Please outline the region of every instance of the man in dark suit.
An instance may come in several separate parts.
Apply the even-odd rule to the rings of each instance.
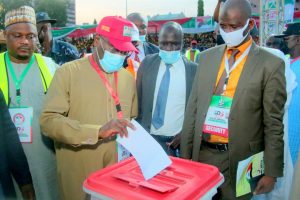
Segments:
[[[147,20],[139,13],[132,13],[127,16],[127,20],[128,20],[135,24],[139,31],[139,33],[140,41],[138,47],[139,53],[138,51],[139,62],[142,62],[145,57],[145,56],[159,52],[159,48],[155,45],[151,43],[146,41],[147,30],[148,24]]]
[[[220,27],[220,32],[226,44],[212,48],[200,54],[200,62],[187,107],[181,140],[181,147],[182,157],[188,159],[214,165],[218,167],[225,177],[225,183],[221,186],[219,194],[221,199],[251,199],[252,193],[236,198],[236,177],[238,162],[264,150],[264,176],[258,181],[254,194],[268,193],[273,189],[276,178],[283,175],[283,117],[286,95],[284,70],[284,61],[256,45],[250,35],[250,31],[253,27],[255,22],[251,17],[251,6],[247,0],[227,0],[221,10],[219,19]]]
[[[177,23],[173,22],[168,22],[163,26],[159,36],[159,44],[160,52],[146,57],[143,61],[138,71],[137,78],[138,106],[138,121],[161,145],[168,154],[174,156],[178,156],[179,151],[178,148],[180,141],[180,134],[184,118],[185,107],[188,100],[192,84],[196,70],[196,64],[187,60],[184,56],[181,55],[181,51],[183,44],[183,34],[181,26]]]
[[[0,169],[0,199],[16,199],[16,194],[11,176],[12,174],[19,186],[22,193],[23,199],[35,199],[35,194],[34,189],[32,184],[32,180],[28,165],[27,160],[19,140],[18,134],[16,129],[12,121],[8,110],[1,89],[0,92],[0,162],[1,160]]]

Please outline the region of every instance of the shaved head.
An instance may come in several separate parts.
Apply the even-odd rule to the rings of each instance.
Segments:
[[[135,20],[141,21],[147,23],[147,20],[139,13],[132,13],[128,15],[126,19],[132,22],[137,21]]]
[[[239,12],[241,16],[245,21],[250,18],[251,18],[251,12],[252,14],[250,2],[247,0],[227,0],[223,6],[221,10],[220,16],[221,18],[221,16],[226,18],[231,12],[236,11],[234,12]]]
[[[183,42],[183,31],[181,25],[175,22],[173,22],[172,21],[164,24],[161,29],[159,35],[159,48],[168,51],[174,51],[179,50],[182,48]]]
[[[248,0],[227,0],[223,7],[222,6],[221,11],[219,17],[219,21],[220,29],[226,33],[234,32],[244,28],[242,37],[245,37],[244,41],[241,44],[251,39],[250,32],[253,28],[255,24],[255,20],[251,18],[251,6]],[[227,41],[223,38],[225,42]]]
[[[147,33],[147,29],[148,23],[147,19],[143,17],[140,13],[132,13],[128,15],[126,19],[130,21],[135,24],[139,31],[140,36],[148,34]]]
[[[175,22],[171,21],[169,22],[168,22],[163,25],[159,34],[159,38],[160,37],[167,32],[170,32],[176,35],[178,35],[179,38],[183,38],[183,31],[181,25]]]

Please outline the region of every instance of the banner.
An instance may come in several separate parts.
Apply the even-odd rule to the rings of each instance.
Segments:
[[[284,20],[285,24],[293,22],[294,15],[295,1],[296,0],[285,0],[284,11]]]
[[[185,33],[195,34],[196,33],[201,33],[210,32],[214,31],[214,28],[215,26],[213,18],[210,16],[200,16],[202,17],[197,17],[193,18],[189,21],[185,23],[182,26],[184,34]]]

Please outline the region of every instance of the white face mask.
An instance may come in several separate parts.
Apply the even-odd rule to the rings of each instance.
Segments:
[[[234,47],[240,45],[245,39],[248,35],[250,31],[244,36],[243,34],[244,32],[247,28],[250,20],[248,18],[247,22],[244,27],[238,30],[231,32],[225,32],[220,26],[220,33],[222,37],[225,42],[225,44],[229,47]]]

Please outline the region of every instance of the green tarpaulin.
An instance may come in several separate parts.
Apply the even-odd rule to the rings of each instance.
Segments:
[[[58,38],[62,38],[67,36],[73,32],[77,30],[84,30],[94,28],[98,25],[83,25],[81,26],[68,27],[58,28],[54,28],[54,30],[52,30],[53,36],[53,37]]]

